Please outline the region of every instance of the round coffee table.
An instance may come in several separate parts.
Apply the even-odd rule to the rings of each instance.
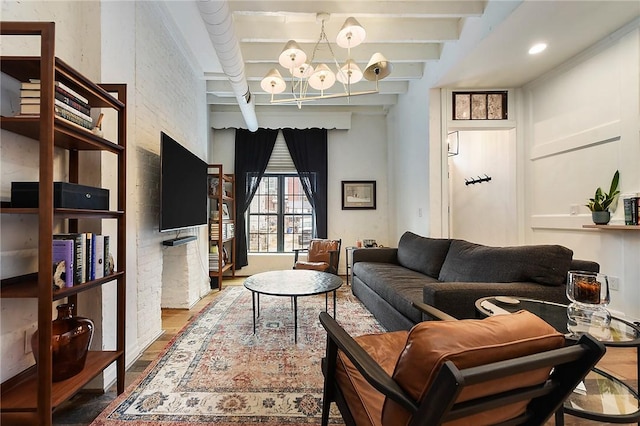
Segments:
[[[342,286],[342,279],[336,275],[314,270],[294,270],[272,271],[255,274],[247,278],[244,282],[244,286],[252,292],[253,324],[254,335],[256,330],[256,319],[259,315],[259,298],[260,294],[275,296],[291,297],[294,311],[294,342],[297,343],[297,298],[301,296],[308,296],[320,294],[325,294],[325,311],[328,311],[328,293],[333,291],[333,316],[336,317],[336,290]]]
[[[638,422],[640,418],[640,398],[637,390],[608,373],[594,367],[583,382],[584,386],[578,387],[567,400],[564,405],[564,412],[580,417],[601,422],[624,423]],[[495,297],[485,297],[475,301],[476,311],[483,316],[489,316],[506,312],[511,313],[523,309],[533,313],[547,322],[558,331],[564,334],[570,340],[577,339],[567,330],[567,305],[557,303],[518,297],[511,297],[520,303],[514,304],[502,303]],[[617,347],[636,347],[637,371],[640,376],[640,328],[632,323],[613,316],[608,330],[598,330],[591,334],[606,346]],[[561,411],[556,416],[556,424],[562,424]]]

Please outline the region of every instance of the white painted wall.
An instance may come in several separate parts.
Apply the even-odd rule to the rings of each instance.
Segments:
[[[387,163],[388,150],[386,137],[387,131],[384,116],[380,114],[367,114],[353,113],[349,130],[328,130],[328,238],[342,238],[343,247],[354,245],[357,239],[370,238],[376,239],[379,244],[390,246],[397,244],[397,240],[391,237],[388,218],[390,213],[388,182]],[[341,210],[341,184],[342,180],[375,180],[377,189],[377,208],[373,210]],[[233,173],[235,131],[231,129],[213,130],[209,163],[222,163],[225,173]],[[237,275],[246,276],[262,271],[280,269],[290,269],[293,263],[293,254],[249,254],[249,265],[237,271]],[[340,256],[340,273],[346,273],[344,249]],[[295,109],[291,116],[295,121]]]
[[[608,189],[613,174],[617,168],[621,175],[620,188],[622,193],[636,193],[640,191],[640,82],[640,31],[637,23],[626,31],[609,38],[549,75],[525,87],[524,92],[528,111],[525,138],[528,149],[525,162],[526,182],[527,243],[555,243],[562,244],[574,250],[574,257],[594,260],[600,263],[602,272],[620,278],[620,290],[611,294],[611,308],[625,313],[632,318],[640,317],[640,231],[618,231],[584,230],[581,225],[591,223],[589,212],[584,205],[598,186]],[[612,223],[624,223],[621,205],[613,216]],[[579,215],[570,215],[570,205],[579,205]]]
[[[459,154],[448,158],[451,196],[450,201],[451,212],[450,237],[493,246],[502,246],[517,245],[516,178],[515,162],[516,150],[515,130],[476,130],[476,131],[459,131]],[[466,182],[486,176],[490,177],[491,181],[467,185]]]
[[[2,20],[51,20],[53,16],[59,24],[56,28],[56,53],[68,63],[91,78],[99,76],[99,39],[76,36],[90,27],[99,27],[99,3],[66,3],[2,1]],[[34,364],[33,354],[24,354],[24,341],[25,331],[31,334],[37,325],[37,301],[30,299],[0,299],[0,382]],[[0,251],[0,274],[3,278],[37,271],[37,247],[38,243],[37,218],[32,215],[0,215],[0,228],[2,235]],[[38,163],[39,146],[37,142],[3,130],[0,135],[0,200],[9,202],[11,182],[19,180],[38,180]],[[39,37],[15,37],[7,38],[3,36],[1,47],[1,55],[24,54],[39,55]],[[9,82],[2,80],[2,115],[12,115],[18,112],[19,106],[19,87],[15,81]],[[61,150],[55,150],[54,179],[63,179],[67,177],[67,154]],[[91,317],[91,313],[82,310],[86,307],[79,309],[79,314]],[[54,223],[55,229],[60,229],[61,223]]]
[[[194,61],[164,16],[164,7],[161,2],[30,2],[6,1],[2,4],[2,20],[48,20],[56,22],[56,55],[92,80],[128,83],[128,88],[127,265],[127,362],[132,363],[145,348],[161,334],[161,303],[187,308],[209,291],[208,274],[206,270],[206,227],[189,230],[200,238],[181,251],[182,259],[177,261],[177,252],[171,252],[169,261],[165,261],[162,240],[175,237],[175,233],[163,234],[158,233],[160,131],[165,131],[203,159],[207,154],[207,116],[204,80]],[[2,381],[33,364],[33,357],[23,355],[23,332],[36,321],[36,304],[34,300],[1,299],[0,338],[2,363],[0,373]],[[0,250],[3,277],[35,271],[37,234],[28,230],[37,228],[36,219],[2,214],[2,246]],[[37,153],[37,143],[3,131],[1,140],[2,146],[0,198],[10,200],[10,181],[15,180],[37,180],[37,164],[30,164]],[[114,290],[110,284],[97,297],[103,302],[91,305],[105,312],[93,312],[99,317],[109,318],[110,324],[105,324],[103,347],[114,343],[113,325]],[[65,179],[66,154],[56,153],[56,178]],[[171,282],[167,282],[169,298],[163,298],[163,267],[174,273]],[[6,90],[3,79],[3,115],[9,102],[5,102]],[[106,168],[100,172],[105,182],[111,170]],[[3,55],[12,46],[3,39]],[[17,53],[24,54],[26,48],[22,43]],[[29,54],[39,54],[30,49]]]
[[[430,203],[430,176],[431,170],[429,146],[430,142],[429,124],[430,126],[429,111],[431,93],[426,77],[419,81],[411,82],[407,94],[399,97],[398,104],[391,108],[387,120],[389,131],[389,174],[392,178],[392,186],[389,191],[392,195],[392,209],[395,219],[392,223],[391,246],[396,246],[401,235],[406,231],[411,231],[417,234],[427,236],[440,236],[437,231],[433,235],[430,224],[430,209],[440,209]]]

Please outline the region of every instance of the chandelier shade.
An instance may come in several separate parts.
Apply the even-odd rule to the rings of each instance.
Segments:
[[[353,84],[359,82],[363,76],[362,72],[356,63],[352,59],[348,59],[346,63],[341,67],[340,72],[337,73],[336,77],[339,82],[345,84]]]
[[[264,91],[271,94],[278,94],[283,92],[286,88],[286,83],[277,69],[273,68],[268,72],[266,77],[261,81],[261,86]]]
[[[290,70],[301,65],[307,60],[307,54],[303,51],[295,40],[289,40],[283,49],[279,57],[279,64],[285,68]]]
[[[364,78],[370,81],[377,81],[383,79],[389,75],[392,71],[392,64],[380,53],[374,53],[371,58],[363,74]]]
[[[336,80],[336,76],[325,63],[318,65],[312,75],[309,77],[308,82],[311,87],[317,90],[323,91],[333,86]]]
[[[362,43],[366,36],[366,31],[359,23],[355,18],[349,16],[343,25],[336,38],[336,42],[339,47],[344,48],[350,48],[355,47]]]
[[[310,57],[303,51],[295,40],[289,40],[286,44],[278,57],[278,63],[289,72],[290,90],[291,97],[286,99],[275,99],[274,95],[279,94],[287,90],[287,82],[276,69],[271,69],[261,82],[261,88],[271,95],[271,104],[292,103],[301,108],[303,102],[334,98],[348,98],[352,96],[378,93],[378,81],[388,76],[391,72],[391,63],[380,53],[374,53],[364,71],[359,68],[356,62],[351,56],[351,48],[358,46],[365,40],[366,31],[354,17],[347,18],[336,37],[336,44],[340,47],[347,49],[348,57],[344,62],[337,60],[325,32],[325,22],[330,16],[325,13],[317,13],[317,21],[321,23],[321,32]],[[351,86],[362,80],[363,76],[368,80],[376,82],[375,90],[353,92]],[[326,63],[316,63],[318,50],[328,51],[332,57],[331,66],[335,65],[335,69],[331,69]],[[345,91],[325,94],[334,84],[337,79],[342,85]],[[308,93],[309,88],[319,91],[319,94]]]

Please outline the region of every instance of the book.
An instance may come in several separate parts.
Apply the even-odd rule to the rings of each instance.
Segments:
[[[91,130],[93,128],[92,123],[65,109],[55,105],[54,108],[55,114],[56,116],[85,129]]]
[[[40,90],[40,82],[38,79],[37,81],[21,82],[21,89],[32,90]]]
[[[624,211],[625,225],[635,225],[637,222],[637,200],[633,197],[623,198]]]
[[[92,279],[96,279],[104,277],[104,235],[95,235],[94,233],[93,237],[92,250],[93,250],[92,261]]]
[[[57,265],[59,262],[64,261],[64,271],[59,277],[64,283],[64,287],[72,287],[74,284],[74,265],[75,261],[74,246],[74,240],[68,239],[53,239],[53,248],[52,253],[54,265]],[[60,288],[57,284],[58,289]]]
[[[40,114],[40,105],[38,104],[31,104],[21,103],[20,108],[20,114],[30,115],[32,114],[36,115]]]
[[[40,90],[32,90],[22,89],[21,88],[20,93],[21,98],[40,98]]]
[[[66,110],[92,123],[92,118],[88,115],[84,113],[65,103],[58,99],[54,100],[56,106],[57,106]]]
[[[89,104],[89,100],[85,97],[81,95],[77,92],[65,84],[59,81],[55,81],[55,86],[56,86],[60,89],[65,92],[69,95],[77,100],[82,102],[87,105]]]
[[[21,98],[20,103],[23,104],[35,104],[39,105],[40,103],[40,99],[39,97],[37,98]]]
[[[108,235],[104,235],[106,236],[103,236],[104,242],[104,252],[103,250],[104,255],[103,256],[104,262],[103,267],[104,265],[104,276],[107,276],[111,274],[110,267],[108,263],[110,246],[110,238]]]
[[[87,267],[85,272],[86,274],[86,281],[92,280],[94,276],[93,269],[93,234],[89,232],[85,233],[86,243],[86,262]]]
[[[90,114],[90,107],[86,105],[81,103],[74,99],[69,97],[63,93],[56,89],[55,96],[56,100],[68,105],[78,111],[89,116]]]
[[[83,259],[84,253],[82,249],[83,243],[83,238],[82,234],[78,233],[62,233],[60,234],[54,234],[53,237],[54,241],[57,240],[70,240],[74,242],[74,251],[73,274],[73,284],[82,284],[82,271]]]

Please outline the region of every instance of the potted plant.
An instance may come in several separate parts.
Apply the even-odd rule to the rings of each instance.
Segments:
[[[586,205],[592,213],[592,219],[595,224],[607,224],[610,220],[610,213],[609,209],[616,200],[619,193],[618,187],[619,181],[619,172],[617,169],[612,179],[611,185],[608,193],[606,193],[599,187],[596,189],[594,197],[589,199],[589,203]]]

